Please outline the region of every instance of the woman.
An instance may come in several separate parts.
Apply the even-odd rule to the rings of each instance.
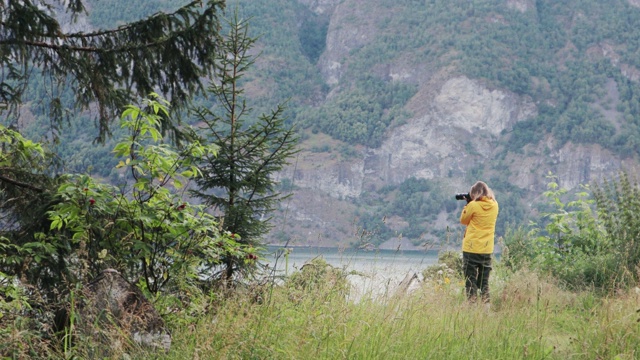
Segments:
[[[494,248],[495,225],[499,211],[499,207],[492,190],[483,181],[478,181],[470,188],[468,202],[462,211],[460,223],[467,226],[464,234],[462,250],[463,254],[463,268],[465,279],[465,286],[467,297],[471,302],[475,302],[478,290],[480,290],[483,302],[489,303],[489,277],[491,269],[491,259]]]

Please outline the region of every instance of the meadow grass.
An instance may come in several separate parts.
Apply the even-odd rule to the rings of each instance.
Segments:
[[[259,293],[246,291],[218,300],[207,314],[190,323],[184,323],[173,328],[173,344],[170,352],[159,357],[166,359],[633,359],[640,358],[640,295],[636,289],[610,296],[597,296],[592,292],[575,293],[563,290],[551,280],[541,277],[530,271],[521,271],[515,274],[498,274],[492,278],[492,301],[490,307],[480,304],[470,304],[464,298],[460,281],[425,281],[408,293],[393,293],[392,289],[384,296],[365,296],[356,301],[346,300],[342,289],[329,280],[325,285],[301,290],[286,286],[263,288]],[[139,353],[131,356],[142,358],[149,354]]]

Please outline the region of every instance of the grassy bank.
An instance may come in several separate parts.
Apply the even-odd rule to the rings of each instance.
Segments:
[[[465,303],[459,281],[426,281],[413,291],[374,300],[366,299],[356,303],[344,300],[342,289],[332,281],[327,281],[324,286],[309,287],[303,290],[289,286],[266,288],[219,300],[208,314],[193,323],[179,325],[173,329],[173,345],[170,353],[161,357],[168,359],[444,359],[635,359],[640,356],[640,296],[635,289],[609,297],[598,297],[589,292],[575,293],[564,291],[550,280],[541,278],[531,272],[525,271],[509,276],[494,277],[491,308]]]
[[[392,284],[384,295],[380,295],[378,287],[355,300],[348,297],[350,275],[325,264],[317,267],[305,266],[279,286],[254,286],[231,291],[229,295],[192,296],[183,308],[177,307],[164,315],[173,337],[170,351],[165,353],[139,348],[115,328],[104,333],[104,342],[81,337],[70,339],[63,349],[43,348],[49,341],[39,341],[16,320],[13,329],[5,328],[0,343],[0,353],[11,358],[35,358],[37,351],[46,358],[95,358],[94,354],[108,354],[108,358],[137,359],[476,359],[640,359],[640,289],[636,288],[606,296],[597,295],[595,291],[572,292],[564,290],[553,281],[528,270],[512,273],[496,269],[491,281],[492,297],[491,305],[469,304],[464,298],[461,281],[447,272],[432,271],[433,276],[405,289]]]

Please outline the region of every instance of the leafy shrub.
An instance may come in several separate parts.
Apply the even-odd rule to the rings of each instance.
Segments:
[[[184,281],[195,281],[209,277],[223,255],[231,252],[241,254],[245,251],[233,234],[220,233],[217,219],[205,211],[204,206],[190,204],[182,197],[183,182],[199,176],[199,172],[192,158],[215,149],[192,142],[179,151],[168,144],[163,144],[159,129],[161,117],[169,114],[164,103],[149,99],[146,111],[130,105],[122,115],[122,126],[130,131],[130,135],[114,147],[114,153],[122,159],[118,166],[128,176],[129,184],[120,188],[100,183],[85,175],[71,176],[58,190],[59,203],[49,212],[51,231],[44,235],[57,248],[54,254],[60,254],[65,248],[65,271],[68,279],[85,283],[107,267],[115,268],[132,281],[139,279],[142,288],[154,294],[167,285],[178,286]]]
[[[290,297],[294,299],[300,299],[306,294],[312,293],[320,300],[337,297],[345,300],[350,290],[350,284],[347,278],[349,274],[344,270],[333,266],[329,264],[321,257],[316,257],[301,267],[300,271],[293,273],[287,280],[285,285],[291,290]]]
[[[532,236],[523,226],[516,228],[508,227],[503,238],[503,244],[501,258],[501,263],[507,268],[515,272],[530,265],[535,256],[533,242],[531,239]]]
[[[438,263],[446,265],[450,269],[454,270],[459,276],[463,276],[463,269],[462,254],[458,251],[449,250],[445,251],[439,252]]]
[[[623,174],[620,179],[606,182],[602,186],[594,185],[593,199],[589,198],[590,187],[584,186],[585,191],[576,194],[578,200],[565,202],[566,190],[559,188],[553,177],[545,194],[549,199],[550,210],[543,213],[542,218],[547,222],[542,226],[534,223],[528,232],[521,228],[509,231],[504,238],[505,246],[503,260],[507,267],[516,270],[529,266],[558,278],[567,286],[574,289],[586,289],[593,288],[607,292],[637,284],[640,272],[637,265],[640,261],[640,248],[636,239],[640,234],[640,191],[636,183],[632,185],[627,176]]]
[[[621,173],[618,179],[606,181],[601,185],[594,186],[593,193],[598,211],[598,217],[606,233],[606,241],[611,244],[612,254],[610,261],[618,267],[618,281],[627,284],[637,283],[640,279],[640,187],[636,179],[632,180],[626,173]]]
[[[239,244],[237,235],[219,231],[219,224],[213,215],[208,214],[203,206],[190,204],[183,196],[184,183],[200,175],[192,159],[195,155],[214,152],[216,148],[193,142],[180,149],[165,143],[159,129],[161,119],[168,114],[165,102],[148,99],[145,110],[131,106],[122,114],[122,125],[130,134],[114,148],[115,155],[122,159],[118,167],[124,183],[119,187],[105,184],[87,175],[69,175],[59,178],[60,185],[55,190],[39,189],[39,194],[51,191],[50,202],[42,205],[49,211],[39,213],[42,218],[35,219],[34,223],[43,223],[38,227],[18,227],[27,223],[21,220],[16,222],[16,228],[27,234],[24,241],[17,241],[16,231],[6,232],[0,235],[0,270],[30,288],[30,303],[39,297],[52,304],[61,298],[66,286],[71,289],[88,282],[106,268],[117,269],[133,282],[137,282],[147,294],[155,294],[163,290],[175,290],[203,283],[202,279],[211,278],[224,255],[231,253],[252,262],[256,260],[255,250]],[[39,146],[23,139],[17,133],[5,132],[0,140],[13,145],[11,154],[15,153],[14,159],[31,159],[32,153],[43,154]],[[21,163],[5,156],[8,167]]]
[[[429,266],[423,270],[422,275],[425,280],[442,280],[447,279],[446,282],[450,282],[452,278],[461,279],[463,278],[462,253],[458,251],[447,250],[439,253],[438,258],[438,263],[434,265]]]

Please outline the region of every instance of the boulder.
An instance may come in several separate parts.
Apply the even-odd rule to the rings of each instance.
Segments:
[[[77,310],[79,315],[78,328],[82,331],[96,333],[96,325],[103,329],[108,329],[114,326],[118,327],[118,333],[128,334],[133,341],[139,344],[168,351],[171,344],[171,336],[163,320],[150,302],[144,295],[140,289],[126,280],[117,270],[107,269],[85,286],[82,292],[82,300]]]

